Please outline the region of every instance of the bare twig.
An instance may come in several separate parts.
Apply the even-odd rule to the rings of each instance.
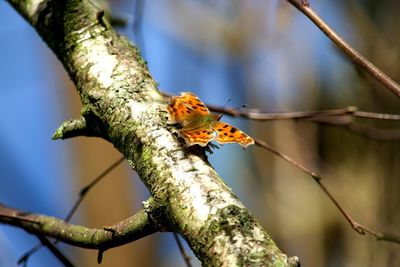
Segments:
[[[339,35],[311,8],[309,2],[304,0],[300,1],[296,0],[286,0],[294,6],[310,19],[335,45],[353,61],[353,63],[360,67],[366,71],[374,78],[385,87],[398,96],[400,96],[400,86],[393,80],[363,56],[355,49],[351,46]]]
[[[191,258],[186,252],[182,244],[182,243],[179,238],[178,234],[174,232],[173,235],[176,242],[178,246],[180,253],[182,256],[184,260],[187,267],[191,267],[192,266],[191,262]]]
[[[241,117],[259,121],[268,121],[286,119],[308,119],[317,117],[321,116],[325,117],[334,116],[340,116],[354,114],[357,108],[352,106],[344,108],[339,109],[335,109],[316,111],[303,111],[263,113],[264,112],[243,109],[225,108],[218,106],[210,105],[206,105],[211,111],[224,114],[235,117]]]
[[[66,267],[72,267],[74,266],[70,260],[55,246],[52,242],[42,235],[36,234],[36,236],[41,242],[41,244],[49,249],[58,260]]]
[[[253,137],[254,140],[256,145],[265,149],[269,151],[288,162],[292,165],[301,170],[312,177],[315,180],[319,180],[321,179],[319,175],[315,172],[312,171],[306,167],[294,160],[288,156],[280,152],[276,149],[271,146],[265,142],[259,139]]]
[[[78,198],[65,218],[65,222],[69,222],[73,215],[76,211],[80,204],[83,200],[89,191],[109,173],[114,169],[121,163],[124,161],[124,157],[122,157],[116,161],[95,178],[87,185],[80,191],[79,196]],[[18,264],[26,263],[30,256],[31,256],[39,250],[42,246],[43,242],[42,243],[35,246],[23,254],[18,260]],[[54,245],[55,245],[59,242],[57,239],[55,242],[54,240]]]
[[[74,213],[89,191],[109,173],[124,161],[125,157],[121,157],[111,165],[82,189],[81,190],[79,194],[79,197],[73,206],[68,214],[65,219],[66,222],[69,222]]]
[[[241,117],[259,121],[268,121],[277,120],[294,119],[311,121],[324,124],[347,128],[349,130],[367,137],[380,140],[388,141],[400,139],[400,129],[381,129],[353,122],[353,118],[384,120],[400,121],[400,115],[394,114],[372,113],[374,112],[357,111],[357,107],[351,106],[339,109],[335,109],[316,111],[299,111],[289,112],[267,113],[258,112],[258,111],[241,110],[210,105],[208,105],[209,109],[212,111],[235,117]]]
[[[355,117],[364,118],[375,119],[388,120],[392,120],[399,121],[400,119],[400,115],[394,114],[386,114],[369,112],[361,111],[357,111],[353,113]]]
[[[283,159],[312,177],[313,179],[324,192],[326,195],[336,207],[353,229],[358,233],[364,235],[367,233],[373,236],[378,240],[396,243],[400,245],[400,236],[389,233],[377,232],[367,227],[362,225],[355,221],[352,217],[339,203],[329,191],[322,182],[320,175],[312,171],[306,167],[294,160],[288,156],[278,151],[274,148],[265,142],[256,138],[253,138],[256,145],[265,149],[269,151]]]
[[[19,265],[23,264],[23,266],[26,266],[27,264],[27,262],[31,256],[35,253],[41,248],[44,246],[40,243],[39,244],[35,246],[28,251],[26,252],[18,259],[17,264]]]
[[[400,121],[400,115],[394,114],[375,113],[373,112],[358,111],[358,108],[354,106],[350,106],[343,108],[333,109],[314,111],[304,111],[282,112],[272,112],[266,113],[262,112],[243,109],[226,108],[218,106],[212,105],[206,105],[210,110],[214,112],[221,113],[234,117],[241,117],[259,121],[267,121],[287,119],[307,119],[311,120],[321,118],[333,117],[342,116],[351,116],[360,118],[364,118],[384,120],[389,120]]]

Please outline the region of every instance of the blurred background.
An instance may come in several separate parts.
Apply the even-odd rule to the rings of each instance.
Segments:
[[[153,76],[163,91],[176,94],[182,91],[193,91],[206,103],[222,106],[231,97],[230,107],[239,107],[246,103],[249,108],[266,112],[316,110],[356,106],[363,111],[400,114],[399,99],[349,62],[309,20],[284,0],[217,1],[181,0],[156,1],[152,0],[120,0],[107,2],[114,16],[124,23],[117,28],[140,48]],[[4,0],[0,2],[0,203],[21,209],[63,218],[77,197],[80,189],[120,157],[111,144],[96,138],[78,138],[62,141],[51,141],[51,135],[64,120],[79,117],[81,105],[74,87],[60,63],[32,28]],[[380,242],[369,236],[362,236],[354,232],[310,177],[281,159],[255,146],[243,151],[237,144],[222,146],[208,157],[221,176],[257,218],[285,253],[298,256],[304,266],[397,266],[400,262],[400,245]],[[350,126],[337,126],[313,122],[289,120],[258,122],[224,116],[223,120],[237,126],[253,136],[263,140],[322,175],[324,181],[333,194],[358,222],[379,231],[400,233],[400,141],[388,140],[391,134],[397,139],[400,122],[355,119]],[[396,81],[400,81],[400,37],[398,33],[400,2],[394,0],[378,1],[370,0],[344,1],[310,0],[312,7],[343,37]],[[72,221],[88,227],[98,227],[114,224],[138,211],[149,193],[127,163],[123,163],[89,193]],[[160,233],[104,253],[102,266],[185,266],[171,233]],[[0,266],[15,266],[18,258],[38,242],[36,238],[17,228],[0,225]],[[96,266],[97,252],[61,245],[63,250],[77,266]],[[30,258],[27,266],[61,266],[45,248]],[[193,256],[192,263],[199,267],[197,259]]]

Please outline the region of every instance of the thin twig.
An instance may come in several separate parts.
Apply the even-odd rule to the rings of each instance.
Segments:
[[[274,148],[265,142],[256,138],[253,138],[256,145],[265,149],[269,151],[283,159],[312,177],[313,179],[324,192],[327,196],[332,202],[350,225],[357,233],[364,235],[367,233],[373,236],[378,240],[380,240],[400,244],[400,236],[389,233],[378,232],[374,231],[367,227],[362,225],[355,221],[352,217],[339,203],[333,196],[325,186],[322,182],[321,176],[315,172],[312,171],[306,167],[294,160],[288,156],[278,151]]]
[[[73,215],[76,211],[80,204],[83,200],[89,191],[109,173],[114,169],[121,163],[124,161],[124,157],[121,157],[106,169],[99,175],[96,177],[87,185],[81,190],[79,194],[79,198],[78,198],[65,218],[65,222],[69,222]],[[29,250],[21,256],[18,260],[18,264],[26,263],[28,260],[30,256],[31,256],[39,250],[42,246],[42,244],[38,244]],[[59,240],[55,240],[57,241],[54,241],[54,245],[58,244]]]
[[[52,242],[42,235],[36,234],[36,237],[41,241],[41,245],[42,244],[49,249],[58,260],[66,267],[72,267],[74,266],[70,260],[55,246]]]
[[[363,56],[355,49],[351,46],[339,35],[311,8],[308,1],[286,0],[294,6],[310,19],[328,38],[332,40],[333,43],[353,61],[353,63],[362,68],[385,87],[398,96],[400,96],[400,86],[393,80]]]
[[[353,113],[355,117],[364,118],[374,119],[389,120],[400,120],[400,115],[394,114],[390,114],[376,113],[361,111],[357,111]]]
[[[360,224],[354,220],[350,214],[343,208],[328,190],[324,185],[321,180],[320,178],[319,180],[315,180],[328,197],[334,204],[340,212],[345,218],[354,230],[358,233],[362,235],[364,235],[367,233],[375,237],[377,240],[390,242],[400,244],[400,236],[389,233],[379,232],[373,230],[365,226]]]
[[[206,105],[210,110],[214,112],[221,113],[234,117],[241,117],[259,121],[267,121],[287,119],[313,119],[321,117],[325,118],[328,117],[344,116],[349,115],[354,117],[363,118],[385,120],[389,120],[400,121],[400,115],[394,114],[375,113],[373,112],[358,111],[358,108],[354,106],[349,106],[344,108],[323,110],[315,111],[304,111],[282,112],[272,112],[264,113],[264,112],[241,109],[225,108],[218,106],[210,105]]]
[[[73,206],[68,214],[65,219],[66,222],[69,222],[71,218],[80,204],[87,194],[93,187],[95,185],[99,182],[109,173],[124,161],[125,157],[121,157],[106,169],[81,190],[79,194],[79,197]]]
[[[181,242],[177,233],[173,232],[173,235],[176,242],[178,246],[180,253],[182,256],[184,260],[187,267],[192,267],[191,261],[191,257],[187,254]]]
[[[276,149],[271,146],[265,142],[259,139],[253,137],[254,140],[256,145],[265,149],[269,151],[288,162],[292,165],[301,170],[312,177],[315,180],[319,180],[321,179],[319,175],[315,172],[312,171],[306,167],[294,160],[288,156],[280,152]]]
[[[257,121],[266,121],[292,119],[305,120],[330,125],[344,127],[351,131],[365,136],[371,138],[386,141],[388,141],[400,139],[400,130],[396,129],[381,129],[353,122],[353,118],[400,121],[400,115],[368,112],[362,111],[357,111],[357,107],[351,106],[339,109],[334,109],[315,111],[300,111],[288,112],[268,113],[264,113],[256,111],[225,108],[219,106],[207,105],[211,111],[235,117],[241,117]]]
[[[211,111],[224,114],[235,117],[241,117],[259,121],[267,121],[285,119],[307,119],[322,116],[326,117],[331,116],[337,116],[353,114],[358,109],[352,106],[340,109],[335,109],[316,111],[300,111],[286,112],[264,113],[259,111],[255,111],[243,109],[224,108],[219,106],[207,105],[207,106]]]
[[[40,249],[43,247],[42,243],[40,243],[38,244],[26,252],[17,260],[17,264],[19,265],[23,264],[25,266],[27,265],[28,259]]]

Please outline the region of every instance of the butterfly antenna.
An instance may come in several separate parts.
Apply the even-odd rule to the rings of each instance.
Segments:
[[[231,98],[229,98],[223,106],[222,108],[224,108],[222,109],[226,108],[227,104],[231,101]],[[220,120],[224,114],[222,113],[220,113],[217,118],[217,120]]]
[[[247,104],[243,104],[242,106],[233,108],[233,109],[238,110],[242,109],[247,108]],[[220,120],[224,114],[222,113],[220,113],[217,118],[217,120]],[[225,108],[228,103],[230,102],[231,98],[228,99],[228,100],[222,108]]]

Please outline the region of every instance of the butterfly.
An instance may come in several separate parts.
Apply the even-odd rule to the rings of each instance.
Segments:
[[[204,103],[195,95],[189,92],[183,92],[178,96],[172,97],[171,102],[168,108],[170,116],[169,122],[173,124],[179,124],[182,128],[178,130],[181,137],[183,137],[187,144],[190,146],[197,144],[204,147],[211,141],[214,140],[221,144],[230,143],[237,143],[244,148],[254,144],[254,140],[245,133],[229,124],[219,121],[220,115],[212,114]]]

